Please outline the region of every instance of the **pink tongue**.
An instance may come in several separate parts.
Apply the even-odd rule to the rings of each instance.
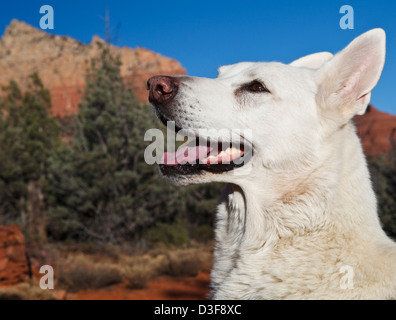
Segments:
[[[193,147],[187,146],[178,149],[176,153],[168,152],[164,152],[160,164],[171,165],[175,165],[187,162],[190,163],[198,163],[197,159],[198,160],[204,159],[211,150],[211,148],[204,146],[199,146]]]

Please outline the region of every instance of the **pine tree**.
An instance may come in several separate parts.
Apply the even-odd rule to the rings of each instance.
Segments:
[[[26,231],[28,240],[41,242],[46,241],[46,227],[44,190],[47,180],[48,160],[52,151],[58,147],[60,143],[59,128],[56,122],[50,115],[50,93],[43,85],[37,73],[29,76],[30,84],[26,92],[22,93],[17,84],[13,80],[4,89],[6,95],[0,104],[2,114],[0,122],[0,223],[20,223]]]

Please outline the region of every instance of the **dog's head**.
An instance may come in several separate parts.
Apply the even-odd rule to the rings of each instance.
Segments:
[[[237,183],[244,179],[251,180],[258,170],[280,170],[312,165],[320,158],[321,150],[327,138],[351,120],[355,114],[363,114],[370,100],[370,93],[378,81],[383,68],[385,57],[385,32],[381,29],[374,29],[358,37],[343,50],[334,56],[329,53],[317,53],[299,59],[288,65],[275,62],[267,63],[256,63],[244,62],[221,67],[217,77],[213,79],[184,76],[158,76],[148,79],[149,99],[158,118],[165,124],[169,121],[174,121],[177,130],[183,129],[191,139],[174,153],[166,152],[161,161],[160,170],[165,177],[178,184],[184,184],[216,181]]]

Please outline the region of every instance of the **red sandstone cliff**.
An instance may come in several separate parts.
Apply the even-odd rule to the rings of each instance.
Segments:
[[[26,257],[25,248],[24,237],[19,227],[15,225],[11,226],[0,226],[0,287],[5,286],[14,285],[20,283],[25,282],[29,279],[28,274],[29,271]]]
[[[357,132],[362,141],[364,151],[366,155],[376,155],[396,147],[396,123],[396,116],[385,113],[378,110],[374,107],[370,105],[367,109],[366,113],[362,116],[355,116],[355,122],[357,126]]]
[[[86,71],[90,66],[91,59],[98,56],[104,43],[99,37],[93,37],[91,44],[85,45],[67,36],[54,36],[14,19],[6,29],[0,41],[0,86],[7,84],[12,79],[18,82],[23,89],[26,84],[27,76],[34,72],[38,72],[45,86],[51,91],[53,111],[55,115],[68,115],[76,110],[85,86],[85,77]],[[127,47],[119,47],[111,46],[112,53],[119,54],[122,63],[121,74],[126,80],[131,82],[133,88],[140,99],[145,100],[147,96],[145,88],[146,82],[150,76],[158,74],[185,74],[185,69],[175,60],[168,58],[149,50],[141,48],[132,49]]]

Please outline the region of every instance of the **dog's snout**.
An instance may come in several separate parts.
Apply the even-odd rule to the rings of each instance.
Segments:
[[[179,83],[176,78],[168,76],[155,76],[150,78],[147,82],[147,90],[149,90],[149,101],[154,104],[157,105],[157,104],[164,105],[172,100],[176,94],[178,89]]]

